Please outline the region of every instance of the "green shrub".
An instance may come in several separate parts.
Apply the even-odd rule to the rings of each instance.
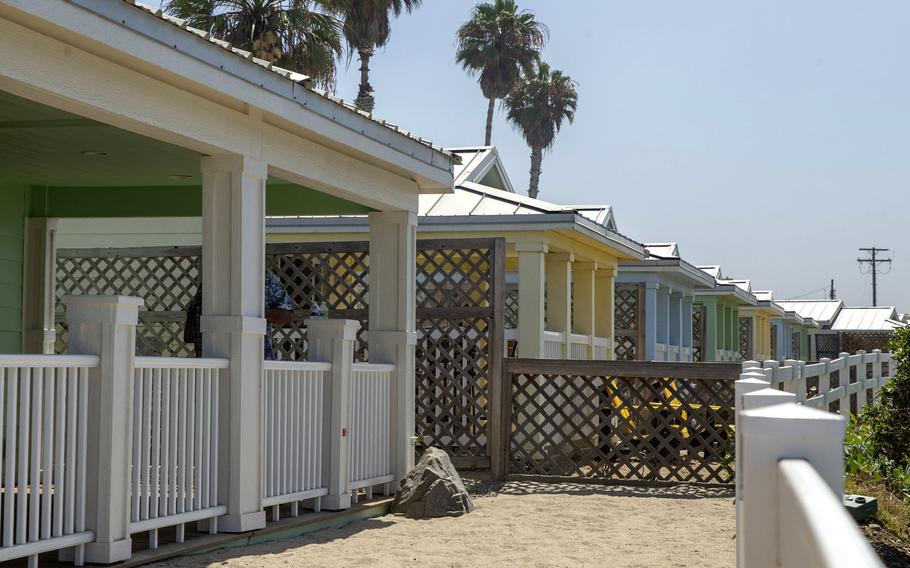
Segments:
[[[862,416],[863,428],[868,427],[870,450],[886,477],[891,477],[893,473],[898,475],[910,469],[910,401],[910,327],[896,329],[889,344],[892,354],[891,365],[894,371],[892,380],[883,387],[875,404],[865,408]]]

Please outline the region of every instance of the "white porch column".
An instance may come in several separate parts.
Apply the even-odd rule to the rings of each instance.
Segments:
[[[55,244],[57,225],[57,220],[49,218],[26,218],[25,223],[25,238],[23,270],[23,326],[22,345],[23,353],[37,353],[54,354],[55,332],[54,314],[56,299],[56,248]]]
[[[226,386],[221,390],[220,415],[219,503],[227,505],[228,514],[218,519],[218,529],[224,532],[243,532],[265,527],[265,514],[262,507],[261,467],[263,459],[261,429],[261,390],[264,358],[263,339],[266,327],[264,316],[264,230],[266,165],[249,157],[241,156],[202,157],[203,191],[203,233],[201,282],[203,293],[201,329],[203,333],[203,352],[206,356],[230,359]]]
[[[664,286],[660,286],[657,291],[657,323],[656,338],[657,342],[664,345],[664,351],[663,356],[658,354],[657,358],[664,361],[668,360],[669,350],[669,334],[671,325],[670,310],[670,302],[671,288]]]
[[[67,296],[64,300],[67,310],[68,334],[68,353],[100,356],[100,367],[90,370],[88,384],[88,417],[86,469],[86,529],[95,532],[95,541],[85,546],[85,562],[107,564],[129,559],[131,555],[130,512],[130,461],[132,442],[133,379],[135,351],[135,338],[139,307],[144,303],[140,298],[121,296]]]
[[[658,340],[658,284],[655,282],[647,282],[645,285],[645,333],[644,360],[648,361],[652,361],[656,359],[656,344]]]
[[[545,279],[545,259],[549,246],[545,243],[516,243],[515,247],[519,257],[519,318],[518,341],[518,356],[524,358],[542,358],[544,350],[543,342],[545,315],[544,311]]]
[[[571,298],[572,264],[575,256],[570,253],[551,253],[546,256],[546,327],[548,331],[564,332],[564,341],[562,347],[562,358],[568,360],[571,330]]]
[[[682,328],[681,324],[682,318],[682,293],[672,292],[669,298],[669,319],[668,344],[677,347],[677,352],[676,357],[672,360],[679,361],[683,360],[682,345]]]
[[[351,387],[354,353],[354,344],[360,324],[357,320],[333,319],[306,319],[309,360],[333,363],[330,378],[323,392],[323,410],[327,425],[323,429],[323,445],[324,449],[322,479],[330,492],[320,500],[322,508],[333,510],[348,509],[351,505],[351,494],[348,487],[350,478],[350,439],[349,433],[351,414]]]
[[[618,269],[614,266],[607,268],[598,268],[595,272],[594,278],[595,294],[595,317],[594,334],[598,337],[608,339],[607,358],[611,360],[615,359],[615,336],[614,332],[615,312],[615,280]]]
[[[688,349],[688,355],[683,359],[686,361],[693,361],[692,349],[693,345],[693,296],[683,296],[681,307],[681,332],[682,344],[684,348]]]
[[[369,334],[369,358],[371,362],[395,364],[390,389],[390,450],[392,469],[396,482],[405,476],[414,465],[415,421],[415,403],[416,291],[416,214],[406,211],[369,213],[370,239]]]
[[[588,335],[588,354],[587,359],[594,359],[595,317],[595,279],[596,263],[592,262],[577,263],[573,266],[572,307],[573,317],[572,328],[575,332]]]

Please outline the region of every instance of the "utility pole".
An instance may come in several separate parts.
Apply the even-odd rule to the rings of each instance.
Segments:
[[[877,253],[887,252],[891,249],[873,247],[867,248],[861,248],[858,250],[868,252],[870,252],[870,258],[858,258],[857,260],[861,266],[868,263],[871,267],[872,281],[872,300],[873,306],[877,306],[877,280],[878,264],[886,264],[891,265],[892,259],[883,259],[877,258]]]
[[[829,295],[829,299],[833,300],[836,299],[836,292],[834,286],[834,280],[833,277],[830,281]]]

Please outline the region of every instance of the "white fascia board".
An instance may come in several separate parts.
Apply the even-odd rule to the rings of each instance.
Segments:
[[[27,0],[3,0],[7,7],[98,43],[129,58],[133,58],[275,115],[320,137],[387,165],[390,169],[407,172],[418,184],[420,190],[429,192],[450,191],[452,187],[452,158],[443,153],[337,103],[232,52],[141,9],[121,1],[73,0],[64,3]],[[150,49],[151,42],[167,49]],[[98,53],[103,57],[112,58],[113,54]]]
[[[718,283],[715,288],[695,291],[695,296],[731,296],[745,306],[753,306],[757,305],[757,299],[737,286],[732,284],[722,284]]]
[[[486,232],[495,231],[504,232],[523,231],[572,230],[599,241],[631,257],[643,259],[645,254],[643,247],[637,246],[634,242],[614,233],[606,234],[591,227],[592,223],[576,214],[529,214],[527,215],[423,216],[418,217],[417,231],[421,233],[446,232]],[[299,217],[287,218],[271,217],[267,218],[267,233],[298,234],[302,230],[324,233],[339,232],[355,232],[358,226],[368,227],[368,219],[362,216],[350,217]]]
[[[663,259],[647,259],[639,263],[623,263],[619,265],[619,274],[626,273],[642,274],[655,273],[661,274],[690,289],[699,288],[714,288],[715,280],[700,270],[689,270],[687,266],[679,260]]]

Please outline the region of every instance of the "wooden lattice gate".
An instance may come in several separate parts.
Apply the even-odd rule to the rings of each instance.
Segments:
[[[644,330],[644,286],[640,284],[616,284],[614,294],[614,314],[615,328],[614,332],[615,356],[617,360],[637,360],[643,358]]]
[[[419,240],[417,243],[417,323],[418,339],[416,363],[417,402],[416,429],[419,449],[432,445],[448,450],[460,467],[489,467],[491,452],[499,437],[493,435],[492,404],[499,399],[498,383],[503,355],[505,247],[504,239]],[[199,280],[200,247],[149,247],[125,249],[70,249],[57,251],[57,350],[62,353],[66,347],[65,313],[59,299],[68,294],[116,294],[137,296],[146,299],[137,329],[137,355],[193,357],[193,347],[182,340],[187,307],[195,295]],[[362,323],[355,349],[356,360],[368,359],[369,246],[367,242],[268,244],[266,250],[266,267],[280,277],[295,306],[293,322],[272,332],[276,357],[283,360],[305,360],[307,356],[306,330],[303,324],[313,303],[328,305],[331,316],[358,320]]]
[[[500,423],[490,415],[500,399],[499,382],[503,357],[505,246],[504,239],[459,239],[455,240],[422,240],[418,242],[417,320],[418,340],[416,355],[417,411],[416,422],[419,450],[430,445],[449,451],[457,467],[489,467],[491,455],[499,438],[492,428]]]

